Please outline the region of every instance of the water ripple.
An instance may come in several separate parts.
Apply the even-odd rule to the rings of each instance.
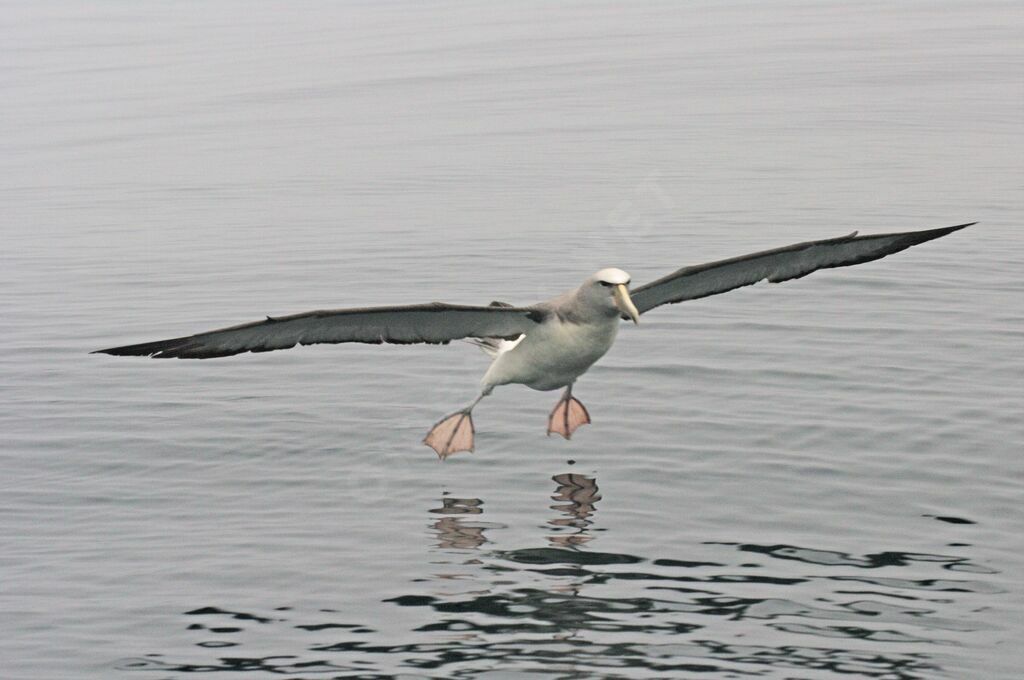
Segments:
[[[990,629],[990,625],[965,611],[956,599],[964,594],[983,599],[1002,592],[989,581],[952,579],[942,575],[952,571],[992,574],[962,556],[890,551],[853,554],[821,548],[743,543],[704,542],[704,546],[731,549],[735,559],[718,561],[595,551],[604,495],[593,476],[567,472],[553,476],[552,515],[542,530],[547,545],[514,549],[491,548],[489,535],[511,529],[503,522],[485,521],[487,505],[481,498],[446,496],[423,513],[429,518],[427,543],[436,556],[437,574],[413,579],[407,592],[383,599],[382,606],[401,608],[402,627],[359,619],[343,608],[313,611],[285,606],[258,613],[207,604],[184,612],[182,622],[199,651],[232,647],[232,656],[173,663],[162,652],[120,661],[116,667],[125,671],[266,673],[286,677],[332,673],[362,673],[346,677],[469,677],[513,660],[520,672],[562,677],[600,672],[604,678],[633,677],[639,673],[718,672],[722,677],[761,676],[767,667],[892,680],[922,680],[944,674],[943,657],[933,650],[963,646],[954,636]],[[263,639],[268,635],[305,652],[279,656],[244,656],[248,638]],[[914,570],[914,577],[861,575],[860,570]],[[746,644],[741,639],[759,630],[758,639],[776,638],[776,645]],[[793,573],[800,565],[846,573]],[[858,585],[870,586],[871,592],[852,591]]]

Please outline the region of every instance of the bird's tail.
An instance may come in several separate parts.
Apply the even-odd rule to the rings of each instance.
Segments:
[[[520,335],[516,340],[507,340],[499,338],[466,338],[465,341],[478,347],[489,356],[493,359],[512,349],[521,341],[524,336]]]
[[[520,335],[516,340],[507,340],[499,338],[465,338],[464,340],[478,347],[493,359],[494,359],[513,348],[521,341],[524,336]],[[513,307],[510,303],[498,301],[493,301],[488,305],[491,307]]]

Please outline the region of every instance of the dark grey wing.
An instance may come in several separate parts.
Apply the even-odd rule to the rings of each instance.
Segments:
[[[514,339],[534,328],[547,315],[543,310],[532,308],[466,306],[432,303],[420,305],[317,311],[265,320],[178,338],[105,349],[94,352],[115,355],[151,356],[157,358],[214,358],[249,352],[262,352],[320,343],[393,343],[400,344],[423,343],[444,344],[460,338],[495,338]]]
[[[719,261],[687,267],[631,291],[630,296],[641,314],[661,305],[710,296],[765,280],[776,283],[802,277],[820,269],[854,265],[878,259],[975,224],[970,223],[950,227],[912,232],[858,236],[854,233],[844,237],[808,242]]]

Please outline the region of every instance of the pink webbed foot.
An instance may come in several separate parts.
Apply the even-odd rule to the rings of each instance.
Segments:
[[[583,404],[578,400],[570,395],[563,395],[550,414],[547,433],[549,437],[553,433],[558,434],[568,440],[576,429],[583,425],[591,423],[589,414]]]
[[[474,437],[475,431],[470,412],[465,410],[456,412],[444,418],[433,426],[422,442],[431,447],[438,455],[442,461],[452,454],[462,451],[472,452],[474,448]]]

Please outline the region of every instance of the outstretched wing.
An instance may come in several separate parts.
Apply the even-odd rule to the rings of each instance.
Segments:
[[[630,296],[641,314],[661,305],[710,296],[766,280],[775,283],[803,277],[819,269],[854,265],[878,259],[975,224],[969,223],[950,227],[912,232],[858,236],[854,233],[844,237],[808,242],[719,261],[687,267],[631,291]]]
[[[532,308],[466,306],[433,303],[420,305],[316,311],[264,320],[184,337],[99,350],[95,353],[118,355],[151,356],[155,358],[214,358],[249,352],[262,352],[320,343],[338,343],[355,342],[376,344],[385,343],[407,344],[418,343],[446,344],[452,340],[470,337],[514,339],[530,330],[543,320],[546,312]]]

